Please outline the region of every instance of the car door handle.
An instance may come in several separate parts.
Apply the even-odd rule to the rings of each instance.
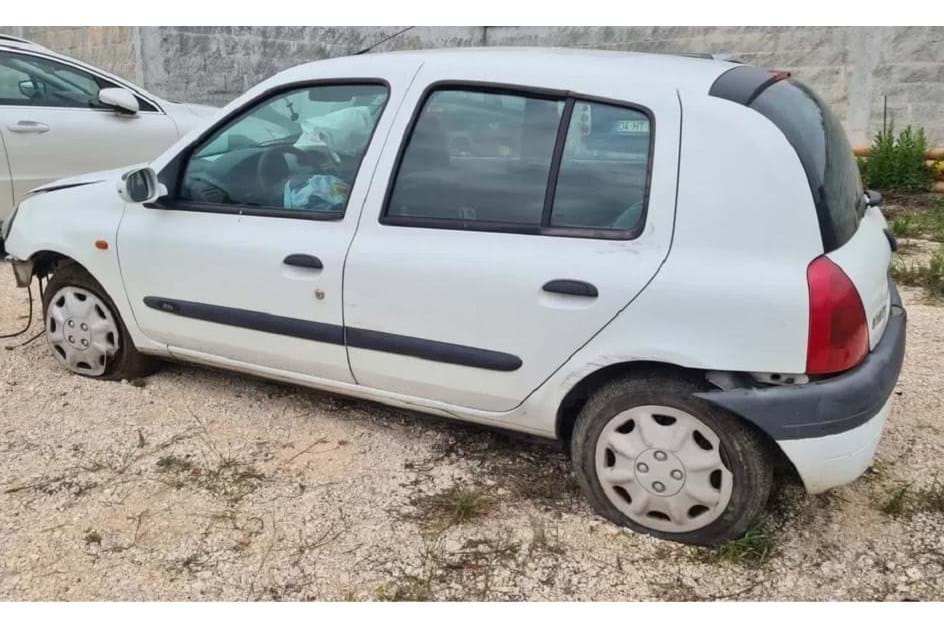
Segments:
[[[598,297],[598,292],[596,287],[592,284],[584,281],[568,279],[557,279],[547,282],[542,289],[546,292],[587,297],[594,298]]]
[[[323,264],[319,258],[308,254],[290,254],[283,261],[284,265],[313,269],[323,269]]]
[[[7,129],[12,132],[19,133],[45,133],[51,130],[49,126],[40,122],[28,120],[22,120],[8,125]]]

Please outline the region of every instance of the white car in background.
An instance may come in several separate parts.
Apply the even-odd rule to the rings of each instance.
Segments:
[[[8,218],[16,205],[30,190],[57,179],[151,160],[188,132],[216,113],[216,108],[200,105],[174,103],[161,99],[118,77],[28,41],[0,34],[0,224]]]

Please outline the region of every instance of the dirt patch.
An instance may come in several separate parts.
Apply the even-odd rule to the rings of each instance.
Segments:
[[[660,541],[617,528],[592,513],[578,492],[566,456],[559,447],[312,391],[189,366],[168,364],[155,376],[136,383],[106,383],[70,376],[59,369],[41,340],[13,351],[0,351],[0,598],[15,600],[482,600],[700,600],[941,599],[944,595],[944,514],[933,508],[944,457],[944,309],[924,302],[919,290],[902,289],[910,317],[908,355],[874,469],[853,485],[813,498],[791,486],[781,487],[764,524],[738,545],[707,551]],[[0,333],[24,325],[25,293],[14,288],[9,265],[0,263]],[[882,508],[907,485],[900,509]]]

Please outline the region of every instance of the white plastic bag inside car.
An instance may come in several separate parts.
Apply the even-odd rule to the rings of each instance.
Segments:
[[[338,154],[359,155],[368,142],[373,125],[369,108],[365,106],[352,106],[332,112],[326,115],[308,118],[300,121],[302,132],[294,146],[301,149],[319,147],[325,147],[336,162],[341,162]]]

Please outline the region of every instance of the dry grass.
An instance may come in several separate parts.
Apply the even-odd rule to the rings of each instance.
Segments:
[[[944,480],[937,478],[929,486],[915,488],[913,483],[902,484],[893,491],[890,497],[883,501],[879,507],[882,512],[893,517],[908,516],[918,513],[929,513],[944,514]]]
[[[413,510],[411,518],[419,522],[423,528],[429,531],[440,533],[451,527],[475,521],[489,514],[496,505],[495,499],[487,493],[484,488],[455,486],[433,494],[415,496],[411,503]]]

